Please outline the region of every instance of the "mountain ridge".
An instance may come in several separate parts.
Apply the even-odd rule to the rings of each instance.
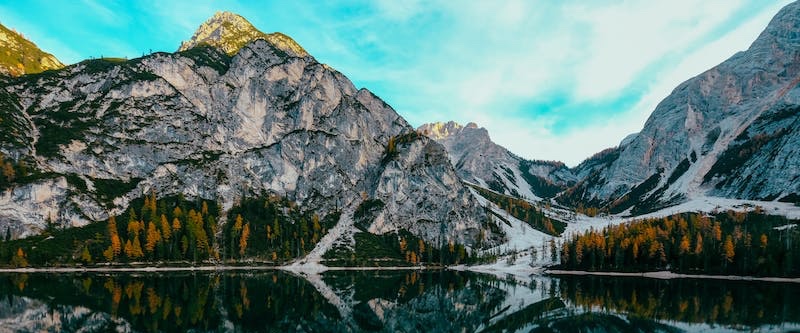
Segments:
[[[434,139],[441,143],[447,150],[452,163],[462,178],[500,193],[535,200],[551,197],[575,182],[575,178],[566,166],[562,162],[550,161],[528,160],[512,153],[503,147],[498,145],[492,141],[487,130],[472,122],[464,126],[452,121],[445,123],[440,122],[424,124],[418,127],[417,131]]]
[[[64,68],[64,65],[58,59],[51,54],[43,51],[31,41],[25,38],[23,35],[0,24],[0,74],[14,77],[26,74],[33,74],[42,72],[47,70]]]
[[[1,142],[0,150],[19,173],[24,165],[27,175],[2,184],[5,189],[0,195],[0,231],[9,228],[14,238],[35,234],[51,226],[78,226],[105,219],[126,209],[132,201],[154,191],[160,197],[180,194],[190,198],[218,200],[223,211],[232,208],[241,197],[273,194],[285,197],[305,210],[312,209],[322,216],[344,210],[343,218],[367,203],[382,203],[367,216],[357,216],[365,230],[351,229],[341,236],[345,242],[353,242],[353,233],[371,231],[379,234],[406,230],[429,242],[455,241],[462,244],[493,243],[503,236],[489,232],[485,212],[458,178],[439,143],[419,135],[390,106],[366,89],[358,89],[342,74],[318,62],[314,58],[263,38],[254,38],[229,56],[223,48],[195,45],[177,53],[157,53],[131,60],[93,59],[54,72],[11,80],[2,85],[8,115],[20,121],[12,129],[20,139]],[[391,138],[398,139],[390,152],[386,149]]]
[[[638,135],[619,151],[619,156],[591,180],[585,182],[572,193],[583,193],[575,197],[568,195],[562,197],[563,202],[583,201],[606,207],[613,213],[631,209],[635,214],[679,203],[696,196],[711,195],[742,199],[772,200],[787,198],[800,192],[800,180],[797,173],[799,163],[796,158],[799,128],[792,123],[797,119],[798,91],[797,85],[800,73],[800,40],[797,33],[800,28],[800,3],[795,2],[783,8],[747,50],[738,53],[722,63],[681,84],[657,106]]]
[[[557,202],[573,207],[592,207],[608,213],[638,215],[706,196],[753,200],[800,202],[800,161],[796,158],[800,141],[800,128],[797,121],[800,111],[800,28],[800,2],[795,2],[782,9],[747,50],[735,54],[722,63],[679,85],[655,109],[640,132],[626,136],[619,145],[599,152],[569,170],[575,181],[569,188],[562,189],[556,196]],[[441,124],[437,126],[423,125],[439,141],[453,140],[461,130],[455,126]],[[454,165],[459,169],[458,159],[469,150],[454,148],[459,144],[445,143],[453,155]],[[480,147],[476,142],[461,138],[466,146]],[[494,190],[511,194],[500,186],[494,186]],[[462,173],[466,180],[474,176],[468,172]],[[508,158],[501,156],[494,158],[502,162]]]

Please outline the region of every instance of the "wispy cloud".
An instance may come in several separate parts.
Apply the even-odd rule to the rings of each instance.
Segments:
[[[347,30],[339,32],[345,36],[364,34],[384,45],[374,48],[352,47],[364,56],[340,66],[345,73],[385,98],[415,125],[434,120],[476,121],[487,128],[497,142],[528,158],[561,160],[573,165],[601,149],[615,145],[628,134],[638,131],[655,105],[679,83],[722,61],[737,51],[745,49],[786,1],[768,6],[737,1],[616,2],[603,4],[571,3],[562,4],[510,1],[506,2],[428,2],[424,11],[403,11],[403,23],[383,29],[379,23],[363,25],[360,31]],[[396,14],[395,10],[376,5],[374,16],[378,22],[390,22]],[[390,52],[395,61],[385,61],[382,52]]]

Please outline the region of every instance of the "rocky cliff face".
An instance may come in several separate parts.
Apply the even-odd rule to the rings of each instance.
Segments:
[[[10,80],[2,86],[3,119],[16,119],[10,126],[14,135],[3,137],[2,152],[18,161],[28,161],[33,174],[6,188],[0,196],[0,231],[10,226],[15,236],[25,236],[39,231],[48,217],[61,225],[82,225],[124,211],[130,201],[152,190],[163,196],[177,193],[220,201],[224,210],[229,208],[242,196],[274,192],[322,215],[337,209],[352,210],[366,200],[382,200],[384,204],[369,229],[377,233],[404,228],[431,240],[445,232],[445,237],[467,243],[474,241],[486,218],[482,209],[461,182],[438,144],[416,133],[393,109],[366,89],[356,89],[344,75],[317,61],[289,39],[276,42],[263,34],[237,48],[223,41],[231,31],[241,31],[241,17],[229,21],[226,14],[216,14],[176,53],[158,53],[128,61],[88,60],[59,71]],[[388,151],[390,137],[404,139]]]
[[[419,127],[417,131],[434,139],[446,147],[451,161],[460,176],[464,179],[500,193],[532,199],[552,197],[559,192],[575,182],[576,178],[564,164],[559,162],[526,160],[510,152],[505,148],[494,143],[485,128],[479,128],[475,123],[470,123],[464,126],[451,121],[446,123],[435,123],[425,124]]]
[[[0,75],[19,76],[25,74],[31,74],[53,69],[59,69],[65,67],[62,63],[52,55],[41,50],[32,42],[23,37],[21,34],[0,24]]]
[[[607,158],[606,167],[587,174],[583,181],[559,198],[564,202],[582,202],[608,207],[613,213],[631,209],[632,213],[643,212],[685,200],[694,196],[713,195],[734,198],[797,201],[800,190],[800,129],[800,85],[800,3],[794,3],[782,9],[748,50],[739,53],[719,65],[680,85],[658,105],[641,132]]]

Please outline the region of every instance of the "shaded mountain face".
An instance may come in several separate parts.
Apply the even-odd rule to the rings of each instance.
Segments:
[[[697,196],[709,195],[746,199],[798,201],[800,189],[800,85],[800,3],[796,2],[781,10],[748,50],[739,53],[717,66],[681,84],[657,106],[640,133],[628,143],[605,156],[604,167],[587,174],[580,183],[560,196],[559,200],[566,203],[582,202],[599,207],[607,207],[612,213],[629,210],[635,214],[649,211]]]
[[[26,74],[39,73],[47,70],[64,68],[64,65],[52,55],[41,50],[32,42],[23,37],[21,34],[0,24],[0,74],[14,77]]]
[[[573,174],[562,162],[527,160],[513,154],[503,147],[496,144],[491,140],[486,128],[479,128],[475,123],[470,123],[464,126],[451,121],[446,123],[431,123],[420,126],[417,131],[434,139],[440,143],[446,148],[452,163],[455,167],[460,177],[468,181],[504,194],[531,199],[550,198],[574,183],[576,178]]]
[[[486,214],[460,181],[440,144],[417,133],[389,106],[366,89],[356,89],[344,75],[315,60],[292,42],[274,42],[263,34],[235,49],[225,42],[231,27],[243,25],[239,18],[231,22],[219,13],[201,27],[190,42],[184,43],[181,52],[155,54],[128,61],[88,60],[58,71],[12,79],[0,88],[1,117],[5,127],[0,148],[8,161],[25,164],[29,176],[19,176],[0,192],[0,231],[8,226],[15,237],[33,234],[44,228],[46,219],[61,225],[81,225],[123,212],[132,200],[154,190],[161,197],[176,194],[219,201],[224,212],[245,195],[278,194],[322,215],[335,210],[351,211],[366,201],[383,203],[370,220],[368,230],[380,233],[404,228],[432,242],[440,237],[470,244],[477,238]],[[394,143],[391,151],[386,150],[391,137]]]

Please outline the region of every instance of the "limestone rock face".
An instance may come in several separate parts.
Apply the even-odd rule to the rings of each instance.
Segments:
[[[346,77],[289,44],[267,38],[255,38],[236,49],[206,41],[240,30],[244,23],[234,20],[214,21],[228,14],[218,14],[197,31],[191,42],[176,53],[158,53],[129,61],[89,60],[46,75],[34,75],[10,80],[2,85],[2,116],[15,118],[14,136],[3,137],[2,148],[4,155],[28,161],[41,177],[6,189],[0,197],[0,231],[10,226],[15,237],[38,233],[48,216],[61,225],[82,225],[123,211],[132,200],[154,190],[159,196],[176,194],[219,201],[225,211],[244,195],[277,194],[293,200],[302,208],[324,215],[335,210],[354,210],[365,200],[380,200],[385,203],[367,229],[377,233],[400,229],[410,230],[430,241],[445,239],[472,244],[486,221],[485,212],[460,181],[439,144],[419,135],[389,106],[366,89],[357,89]],[[391,138],[402,138],[391,152],[386,149]],[[209,32],[208,27],[216,25],[223,27]]]
[[[631,208],[631,213],[644,212],[683,201],[695,196],[709,195],[748,199],[797,201],[800,188],[800,86],[800,4],[795,2],[781,10],[748,50],[738,53],[719,65],[681,84],[657,106],[640,133],[628,140],[603,161],[603,167],[585,172],[580,183],[559,197],[562,202],[583,202],[620,212]]]

